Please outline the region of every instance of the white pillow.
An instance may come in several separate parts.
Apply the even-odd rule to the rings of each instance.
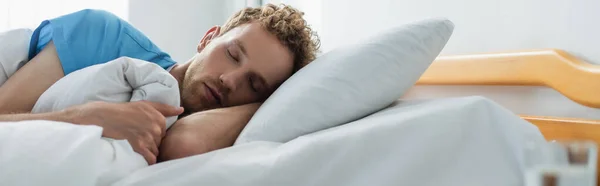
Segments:
[[[254,141],[286,142],[300,136],[353,121],[384,108],[402,96],[409,88],[413,86],[430,64],[439,54],[451,36],[454,26],[451,21],[444,19],[431,19],[397,27],[376,35],[358,44],[336,49],[323,55],[296,73],[280,86],[264,103],[258,110],[236,140],[235,144],[239,144]]]

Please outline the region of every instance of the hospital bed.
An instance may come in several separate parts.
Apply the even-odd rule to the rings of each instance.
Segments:
[[[542,50],[530,50],[496,53],[466,55],[444,56],[438,58],[423,75],[417,83],[419,85],[453,85],[516,86],[543,86],[551,88],[577,103],[591,108],[600,108],[600,66],[584,62],[564,51],[555,49],[546,49]],[[524,119],[536,125],[547,140],[590,140],[600,145],[600,120],[595,119],[534,115],[519,115]],[[596,166],[600,168],[600,163]]]

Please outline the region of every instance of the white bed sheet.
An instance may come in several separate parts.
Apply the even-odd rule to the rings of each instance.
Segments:
[[[485,185],[492,186],[523,185],[523,151],[526,143],[545,143],[544,139],[536,127],[489,100],[479,97],[467,97],[422,101],[410,101],[398,102],[390,107],[375,114],[354,122],[301,137],[284,144],[269,142],[253,142],[224,149],[205,154],[162,163],[138,170],[113,185],[130,185],[297,185],[301,186],[310,185],[412,185],[433,186],[444,185],[448,186]]]

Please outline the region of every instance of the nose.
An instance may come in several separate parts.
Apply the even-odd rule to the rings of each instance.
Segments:
[[[244,85],[242,84],[247,81],[247,70],[239,68],[240,69],[233,70],[229,72],[223,73],[219,78],[223,85],[228,88],[230,92],[234,92],[234,91]]]

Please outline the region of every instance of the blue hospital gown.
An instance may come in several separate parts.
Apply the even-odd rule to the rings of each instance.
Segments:
[[[86,9],[42,22],[40,26],[36,28],[30,41],[29,56],[30,60],[42,50],[50,41],[54,42],[65,75],[77,70],[90,66],[104,63],[123,56],[139,59],[155,63],[162,67],[163,69],[167,69],[176,63],[168,54],[162,51],[138,30],[125,21],[107,11]]]

